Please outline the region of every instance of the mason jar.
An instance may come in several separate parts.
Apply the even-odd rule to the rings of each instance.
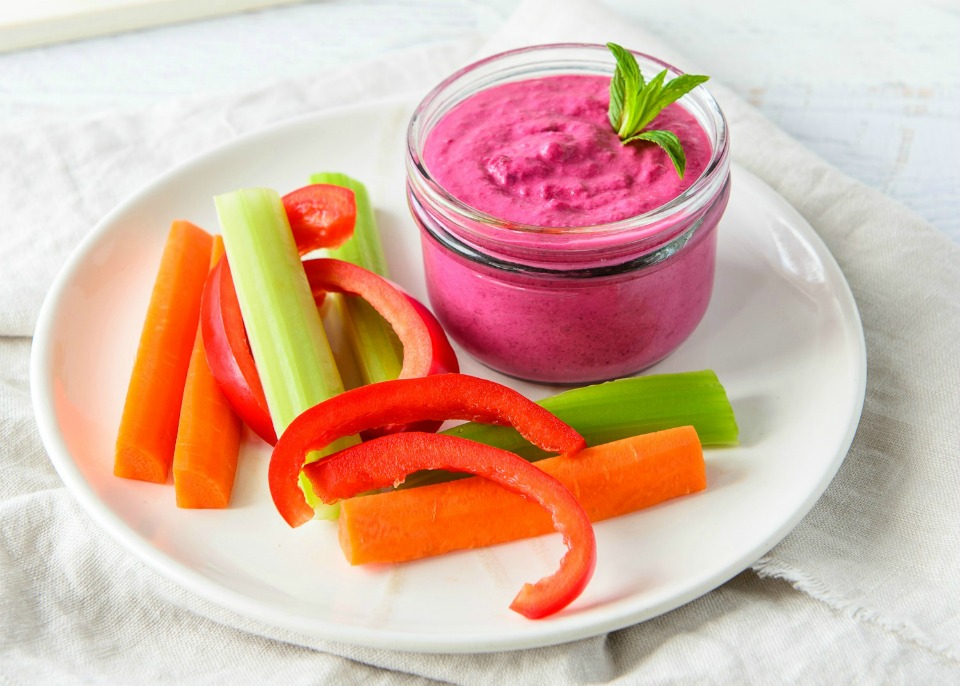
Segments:
[[[455,107],[477,93],[506,83],[563,75],[611,76],[616,62],[604,45],[558,44],[516,49],[481,60],[453,74],[430,92],[412,114],[407,137],[407,193],[410,211],[420,230],[425,277],[431,306],[449,335],[470,354],[492,369],[514,377],[544,383],[577,384],[627,376],[657,363],[680,346],[698,326],[710,301],[715,274],[717,226],[728,200],[730,184],[727,125],[717,102],[702,85],[677,102],[702,128],[710,143],[709,158],[701,174],[678,196],[642,213],[608,222],[571,226],[527,224],[496,216],[470,205],[440,184],[424,158],[424,147],[436,125]],[[653,57],[634,53],[646,79],[666,68],[668,80],[681,72]],[[472,125],[483,127],[482,118]]]

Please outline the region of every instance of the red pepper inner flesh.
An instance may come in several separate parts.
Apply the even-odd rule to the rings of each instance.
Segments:
[[[313,184],[298,189],[283,196],[282,200],[293,235],[301,255],[323,248],[335,248],[350,238],[354,230],[356,218],[356,206],[354,193],[350,189],[330,184]]]
[[[305,411],[287,427],[273,451],[269,468],[269,486],[277,509],[290,526],[297,527],[313,518],[313,511],[305,502],[298,480],[307,453],[324,448],[337,439],[369,429],[391,424],[405,424],[426,420],[465,420],[513,426],[528,440],[546,451],[572,455],[585,447],[585,441],[580,434],[546,410],[512,389],[494,382],[462,374],[442,374],[418,378],[393,380],[354,389],[333,397]]]
[[[532,584],[524,584],[510,608],[531,619],[541,618],[561,610],[580,595],[592,576],[596,562],[596,542],[589,517],[572,493],[554,478],[513,453],[453,436],[410,432],[385,436],[344,450],[310,465],[304,470],[318,495],[326,502],[347,498],[363,492],[392,485],[411,473],[423,469],[443,469],[473,474],[490,480],[541,505],[549,511],[567,549],[556,572]]]

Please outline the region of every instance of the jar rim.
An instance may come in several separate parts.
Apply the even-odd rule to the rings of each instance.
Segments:
[[[570,266],[563,268],[526,263],[512,259],[508,259],[479,249],[470,243],[458,240],[443,231],[439,231],[428,215],[424,214],[417,199],[408,187],[408,204],[422,231],[447,250],[462,258],[496,271],[569,280],[617,277],[642,270],[646,271],[663,266],[668,260],[689,244],[694,244],[714,230],[716,222],[708,224],[706,215],[699,216],[689,225],[656,245],[653,249],[626,260],[616,260],[588,266]],[[721,201],[725,207],[725,197],[721,194]],[[725,188],[729,188],[729,179],[725,184]]]
[[[706,87],[700,84],[684,97],[694,100],[711,119],[714,131],[707,131],[712,143],[712,157],[698,179],[675,198],[644,213],[609,222],[586,225],[556,227],[522,223],[504,219],[478,209],[464,202],[445,189],[430,173],[422,159],[421,150],[430,129],[421,132],[425,114],[430,106],[459,81],[483,67],[523,55],[567,51],[584,51],[597,56],[597,60],[580,60],[580,64],[610,64],[611,72],[616,60],[604,44],[568,42],[527,46],[498,53],[478,60],[461,68],[440,82],[420,101],[411,117],[407,131],[407,155],[408,175],[416,177],[418,189],[429,194],[431,202],[438,204],[444,210],[490,229],[506,231],[513,235],[530,233],[571,236],[579,234],[591,237],[641,231],[647,227],[652,227],[675,215],[712,197],[713,193],[705,192],[712,186],[722,185],[724,175],[729,166],[728,157],[729,139],[727,121],[716,100]],[[647,54],[632,50],[632,54],[644,62],[666,70],[671,78],[683,73],[669,63]],[[546,66],[558,57],[525,66]],[[468,94],[449,105],[445,113],[467,98]],[[576,61],[567,56],[563,59],[568,65]]]

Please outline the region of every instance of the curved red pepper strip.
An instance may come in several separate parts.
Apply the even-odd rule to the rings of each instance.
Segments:
[[[241,420],[266,442],[272,445],[276,443],[277,439],[257,370],[249,346],[236,293],[227,261],[224,256],[207,277],[201,302],[201,331],[209,367],[222,392]]]
[[[391,281],[390,283],[407,298],[427,327],[430,333],[432,345],[432,363],[427,375],[451,373],[456,373],[460,371],[458,358],[442,326],[430,310],[414,297],[408,293],[401,287]]]
[[[455,419],[513,426],[528,440],[546,451],[572,455],[585,447],[585,439],[571,427],[543,408],[512,389],[494,382],[462,374],[443,374],[419,378],[391,380],[350,390],[318,404],[299,415],[284,431],[273,451],[268,473],[271,495],[280,514],[291,527],[299,526],[313,518],[313,510],[305,502],[298,480],[307,452],[323,449],[338,438],[353,435],[368,429],[390,424],[406,424],[419,421]]]
[[[313,259],[304,261],[304,268],[315,297],[326,291],[353,294],[364,298],[385,318],[394,330],[403,345],[403,363],[397,378],[411,378],[436,374],[459,372],[458,359],[440,324],[429,310],[397,285],[372,272],[351,263],[334,259]],[[394,424],[362,431],[363,439],[404,431],[436,432],[443,421],[427,421],[410,424]],[[429,346],[424,345],[421,323],[430,339]]]
[[[351,293],[364,298],[391,324],[404,346],[404,356],[400,378],[459,370],[457,358],[439,323],[424,306],[374,273],[347,262],[330,259],[306,260],[303,264],[315,298],[320,303],[325,292]],[[201,308],[201,322],[209,366],[222,391],[243,421],[268,443],[274,445],[277,440],[257,370],[250,350],[228,264],[224,258],[214,269],[208,278]],[[440,421],[415,425],[417,429],[427,431],[439,429]],[[389,427],[391,432],[415,427],[400,425]]]
[[[276,436],[254,360],[251,354],[228,264],[224,258],[207,280],[201,319],[209,366],[223,393],[241,418],[254,432],[271,445],[276,444]],[[284,195],[283,203],[299,253],[303,255],[317,248],[336,247],[352,235],[356,217],[356,206],[353,191],[342,187],[326,184],[313,184]],[[313,294],[319,308],[327,290],[355,293],[366,299],[387,318],[396,331],[402,327],[405,332],[404,366],[409,374],[424,370],[423,355],[413,354],[422,348],[407,347],[413,339],[422,338],[422,334],[411,333],[417,326],[392,293],[385,299],[382,285],[353,271],[348,272],[348,287],[340,288],[323,277],[321,268],[314,266]],[[428,309],[397,286],[393,285],[408,301],[429,333],[432,355],[426,374],[459,372],[457,357],[440,324]],[[436,431],[442,422],[425,422],[417,424],[383,427],[367,435],[406,430]],[[387,316],[382,308],[389,309],[395,316]]]
[[[430,333],[432,344],[432,363],[427,375],[453,373],[460,372],[458,358],[441,325],[429,309],[395,283],[390,282],[395,288],[406,296],[426,325]],[[384,435],[407,431],[415,431],[432,433],[438,431],[444,421],[425,421],[402,425],[391,425],[363,431],[361,435],[364,440],[369,440]]]
[[[428,375],[433,364],[433,343],[429,329],[408,298],[385,279],[374,273],[350,262],[329,258],[304,260],[303,266],[313,292],[332,292],[352,294],[362,297],[385,318],[395,331],[403,346],[403,359],[398,378],[410,378]]]
[[[555,573],[532,584],[525,584],[509,607],[532,620],[560,611],[581,594],[592,576],[596,561],[596,543],[589,516],[571,492],[557,480],[532,464],[510,452],[454,436],[419,433],[406,433],[387,436],[348,448],[307,466],[304,470],[318,495],[326,502],[348,498],[369,490],[384,488],[403,480],[406,475],[422,469],[443,469],[473,474],[490,480],[524,497],[535,501],[549,511],[567,549]]]

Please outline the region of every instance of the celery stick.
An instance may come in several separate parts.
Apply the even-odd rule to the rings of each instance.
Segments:
[[[570,390],[539,401],[541,405],[578,430],[592,446],[631,436],[683,425],[694,425],[703,445],[736,445],[738,438],[738,430],[732,407],[715,373],[710,370],[627,378]],[[467,422],[444,432],[499,447],[530,457],[546,455],[532,446],[513,429]]]
[[[316,173],[310,177],[310,184],[328,184],[347,188],[353,191],[357,208],[357,220],[353,236],[341,246],[329,251],[330,256],[359,265],[384,277],[388,277],[386,262],[377,228],[373,209],[366,187],[360,182],[345,174],[332,172]]]
[[[398,377],[402,364],[402,347],[391,326],[367,303],[360,298],[344,297],[341,308],[343,329],[353,351],[355,361],[365,385]],[[348,188],[354,192],[357,209],[357,220],[353,236],[340,247],[327,251],[329,256],[356,264],[387,278],[389,276],[372,206],[365,186],[360,182],[346,175],[338,173],[319,173],[311,176],[310,183],[324,183]]]
[[[360,373],[353,350],[353,345],[343,326],[344,319],[348,316],[345,312],[345,306],[346,299],[342,294],[326,293],[322,304],[319,309],[324,328],[345,389],[357,388],[365,383]]]
[[[704,446],[737,445],[738,429],[732,407],[724,389],[713,370],[691,372],[626,378],[567,391],[540,401],[541,405],[575,428],[583,435],[589,445],[598,445],[630,436],[686,425],[694,425]],[[501,448],[519,454],[533,462],[549,455],[524,440],[513,428],[471,422],[459,425],[443,432]],[[445,472],[421,472],[408,478],[402,487],[412,487],[450,478]]]
[[[343,387],[292,234],[280,196],[271,189],[247,189],[216,196],[215,203],[238,298],[251,347],[277,434],[281,435],[291,421],[306,409],[343,391]],[[308,461],[357,443],[356,436],[336,441],[324,451],[309,454]],[[307,492],[308,503],[315,505],[316,497]],[[325,511],[320,516],[328,516],[334,513]]]

